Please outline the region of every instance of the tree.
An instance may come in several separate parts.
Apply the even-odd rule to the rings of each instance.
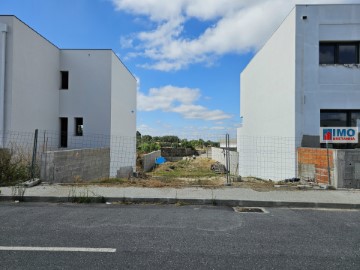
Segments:
[[[142,141],[141,139],[142,143],[146,143],[147,142],[148,143],[153,141],[153,140],[152,136],[148,135],[144,135],[143,137],[142,135]]]

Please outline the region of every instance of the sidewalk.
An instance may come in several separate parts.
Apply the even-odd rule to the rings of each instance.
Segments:
[[[0,201],[11,201],[21,199],[26,202],[68,202],[75,197],[98,198],[104,197],[102,201],[111,202],[155,203],[175,203],[179,202],[191,204],[206,204],[236,206],[279,207],[312,207],[331,208],[360,209],[360,190],[306,190],[302,191],[298,190],[290,191],[281,190],[260,192],[250,189],[231,187],[226,187],[213,189],[205,188],[149,188],[127,187],[119,187],[113,186],[109,187],[92,185],[83,186],[43,185],[27,188],[23,197],[14,197],[12,193],[12,187],[1,187]]]

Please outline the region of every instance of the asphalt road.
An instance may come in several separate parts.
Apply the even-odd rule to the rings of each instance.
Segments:
[[[360,211],[348,211],[285,209],[267,208],[268,213],[237,213],[228,207],[190,206],[110,205],[19,204],[1,203],[0,208],[0,269],[356,269],[360,269]],[[73,248],[112,249],[116,252],[98,252],[99,250],[51,251],[47,250],[30,251],[8,250],[21,248]]]

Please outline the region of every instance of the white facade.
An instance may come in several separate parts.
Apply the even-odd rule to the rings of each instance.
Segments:
[[[64,50],[58,48],[14,16],[0,16],[0,52],[4,52],[4,56],[0,53],[0,64],[6,63],[4,67],[0,66],[1,83],[0,92],[0,130],[1,136],[0,147],[4,146],[7,132],[32,132],[36,129],[46,130],[50,137],[49,146],[54,147],[60,147],[60,118],[67,118],[67,144],[65,148],[110,147],[113,153],[120,151],[113,142],[126,141],[127,158],[119,158],[123,153],[118,153],[110,160],[116,167],[131,166],[135,168],[136,146],[136,80],[119,59],[112,50]],[[75,136],[75,118],[81,118],[83,122],[83,136]],[[68,89],[61,89],[61,71],[68,71]]]
[[[319,65],[319,42],[348,42],[353,41],[359,43],[360,39],[360,5],[352,5],[297,5],[277,30],[253,59],[241,74],[241,115],[243,119],[243,125],[238,130],[238,150],[240,154],[239,173],[243,176],[253,176],[277,180],[297,176],[296,161],[296,148],[300,146],[319,146],[320,110],[329,110],[333,109],[348,110],[360,109],[360,69],[358,65]]]

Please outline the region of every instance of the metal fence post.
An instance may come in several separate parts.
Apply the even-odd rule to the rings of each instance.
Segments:
[[[330,186],[331,184],[331,177],[330,172],[331,174],[330,166],[329,153],[328,142],[326,142],[327,156],[327,164],[328,178],[328,182]]]
[[[230,174],[230,162],[229,143],[229,134],[226,134],[225,144],[226,150],[225,148],[226,162],[226,185],[229,186],[231,185]]]
[[[32,158],[31,171],[31,179],[34,179],[35,177],[35,167],[36,159],[37,149],[38,133],[38,128],[37,130],[36,128],[34,137],[33,152]]]

